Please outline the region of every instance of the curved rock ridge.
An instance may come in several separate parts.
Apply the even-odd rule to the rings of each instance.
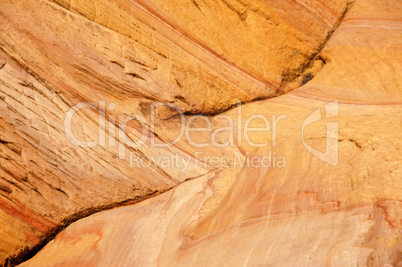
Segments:
[[[0,73],[0,224],[0,263],[14,263],[33,253],[71,222],[100,210],[136,202],[164,192],[189,179],[205,175],[215,169],[207,164],[200,164],[194,157],[195,148],[183,141],[174,147],[157,149],[148,142],[139,149],[132,148],[107,125],[102,125],[99,118],[105,113],[105,117],[121,115],[131,118],[137,113],[149,116],[149,106],[154,102],[173,103],[186,113],[216,113],[226,109],[241,101],[247,102],[256,99],[273,97],[292,89],[289,67],[306,69],[311,65],[313,74],[316,70],[310,58],[338,25],[347,6],[345,1],[335,1],[327,4],[311,2],[281,5],[274,1],[265,3],[250,2],[244,5],[250,7],[248,18],[239,17],[232,3],[223,2],[223,7],[212,2],[198,11],[197,17],[168,12],[160,2],[120,1],[14,1],[2,0],[0,4]],[[175,131],[156,133],[135,119],[126,125],[117,125],[116,131],[124,127],[129,140],[138,140],[145,128],[147,137],[154,137],[162,144]],[[87,107],[74,115],[71,131],[80,140],[105,143],[94,147],[77,147],[66,134],[66,115],[77,103],[90,103],[92,108]],[[173,154],[189,158],[189,165],[185,173],[180,169],[162,167],[154,158]],[[132,154],[153,166],[153,171],[134,168],[129,163]],[[210,16],[217,16],[212,31],[203,31],[207,22],[200,17],[207,7]],[[233,153],[231,149],[204,149],[210,155]],[[169,110],[160,109],[158,113],[162,119],[175,115]],[[227,27],[239,24],[237,36]],[[176,2],[177,7],[186,8],[187,2]],[[304,14],[306,20],[300,20],[299,14]],[[114,104],[115,109],[109,109],[109,104]],[[301,79],[304,70],[298,70]],[[269,16],[275,23],[268,21]]]
[[[215,1],[203,0],[154,1],[129,0],[52,0],[16,1],[0,0],[0,162],[0,265],[14,265],[34,256],[20,266],[154,266],[170,264],[204,266],[232,265],[237,266],[402,266],[402,156],[401,150],[402,75],[402,6],[398,1],[384,0],[329,1],[297,0],[282,1],[230,0]],[[191,121],[194,128],[206,128],[211,121],[211,131],[196,130],[170,147],[161,146],[175,139],[181,129],[182,120]],[[173,157],[187,159],[187,168],[165,165],[156,159]],[[269,118],[269,131],[244,132],[245,123],[260,129],[268,126],[262,118]],[[175,104],[181,112],[162,106],[152,110],[154,102]],[[227,128],[229,120],[239,128],[214,135],[214,130]],[[215,165],[212,159],[228,159],[229,165]],[[269,166],[257,166],[249,162],[262,162],[268,158]],[[140,146],[131,145],[145,136],[147,140]],[[152,111],[156,113],[156,123],[152,124]],[[146,167],[131,164],[145,161]],[[255,143],[269,143],[260,149]],[[252,103],[237,106],[239,101]]]
[[[283,157],[286,165],[273,164],[269,167],[240,165],[217,169],[202,177],[184,183],[165,193],[137,204],[98,213],[74,223],[61,233],[33,258],[20,266],[57,265],[72,265],[163,266],[169,264],[191,266],[402,266],[402,159],[400,134],[402,127],[400,116],[402,111],[401,98],[402,67],[401,18],[402,6],[396,1],[357,0],[351,12],[347,15],[321,53],[326,65],[316,77],[304,86],[282,96],[237,107],[223,114],[233,119],[234,124],[256,115],[268,117],[283,115],[275,138],[271,133],[254,133],[249,136],[254,143],[270,142],[270,147],[257,148],[249,143],[243,135],[238,145],[221,151],[226,155],[240,153],[241,159],[258,160],[274,152],[278,161]],[[339,148],[335,164],[328,164],[307,150],[306,146],[324,151],[335,144]],[[174,117],[157,125],[155,132],[168,137],[175,134],[178,118]],[[306,126],[305,119],[321,109],[321,116],[332,114],[328,104],[336,105],[338,113]],[[206,155],[217,155],[221,150],[211,147],[201,151]],[[336,133],[325,136],[334,121],[338,124]],[[266,128],[264,121],[254,120],[253,127]],[[211,137],[205,133],[195,133],[201,142]],[[228,125],[215,119],[213,129]],[[190,147],[184,142],[179,142],[182,147]],[[222,136],[223,143],[228,136]]]
[[[318,3],[314,1],[301,2],[292,1],[282,6],[275,1],[244,3],[248,16],[243,21],[233,9],[233,3],[216,1],[205,3],[207,10],[199,9],[190,1],[175,1],[169,13],[165,6],[158,8],[159,3],[123,0],[73,1],[52,1],[37,0],[14,3],[3,1],[2,7],[3,21],[2,48],[51,84],[58,84],[57,88],[70,87],[67,91],[85,99],[93,99],[92,91],[99,92],[99,97],[119,101],[123,107],[128,101],[137,102],[139,98],[175,103],[185,112],[193,113],[214,114],[242,101],[247,102],[259,98],[267,98],[279,95],[301,84],[307,68],[312,67],[308,77],[315,74],[323,62],[312,60],[326,41],[329,35],[337,26],[348,6],[345,0]],[[180,9],[185,9],[190,3],[195,14],[187,13],[181,16]],[[13,36],[19,36],[31,44],[26,47]],[[205,18],[204,11],[215,18]],[[33,54],[31,50],[43,52]]]
[[[4,53],[0,51],[0,57],[8,63],[0,70],[0,156],[0,204],[1,223],[0,234],[0,258],[3,262],[8,257],[29,251],[37,245],[41,245],[71,222],[98,211],[137,202],[170,189],[184,181],[210,172],[209,166],[198,166],[194,160],[189,160],[189,168],[186,173],[170,168],[162,168],[152,161],[150,155],[169,155],[173,152],[186,157],[188,152],[177,147],[155,149],[149,141],[138,149],[128,146],[126,141],[109,132],[104,131],[105,136],[100,138],[101,129],[98,122],[99,109],[87,108],[76,113],[72,119],[72,132],[81,140],[95,140],[99,143],[104,138],[108,145],[99,145],[91,148],[81,147],[73,144],[65,129],[66,115],[72,105],[63,95],[58,93],[28,72]],[[125,126],[128,138],[137,140],[144,130],[138,123],[130,123]],[[144,169],[131,164],[130,158],[132,154],[154,167]],[[147,130],[149,136],[153,133]],[[162,143],[156,136],[157,142]]]

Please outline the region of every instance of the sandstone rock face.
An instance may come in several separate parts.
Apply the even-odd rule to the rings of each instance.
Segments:
[[[172,2],[160,1],[126,1],[122,0],[82,1],[52,0],[56,3],[97,23],[133,39],[142,45],[149,46],[150,39],[145,36],[144,32],[166,39],[176,44],[179,50],[203,52],[200,54],[192,52],[194,57],[204,60],[210,59],[205,54],[213,54],[213,61],[222,61],[242,72],[266,83],[269,89],[288,89],[289,84],[299,77],[325,43],[332,32],[338,25],[349,5],[348,1],[291,1],[283,3],[283,1],[240,1],[236,0],[212,1],[185,0]],[[202,91],[210,89],[208,100],[209,106],[218,101],[227,102],[229,98],[217,99],[213,97],[220,90],[227,92],[228,88],[216,82],[209,81],[208,76],[203,78],[205,84],[201,85]],[[177,79],[187,93],[185,99],[198,97],[188,92],[188,87],[194,87],[186,82],[193,79],[182,74]],[[159,47],[164,54],[169,54],[169,60],[176,62],[175,55],[171,55],[171,51],[166,51],[164,47]],[[300,85],[301,79],[292,85]],[[198,88],[194,88],[192,92],[196,92]],[[204,107],[201,111],[208,112]],[[155,44],[150,45],[155,49]]]
[[[23,266],[163,266],[167,264],[205,266],[374,266],[402,266],[402,140],[401,102],[402,75],[402,5],[398,1],[356,0],[353,4],[346,1],[211,1],[207,0],[151,1],[100,0],[86,1],[0,0],[0,74],[0,264],[17,263],[33,253],[72,221],[86,217],[70,225]],[[211,121],[211,131],[193,131],[170,147],[154,146],[172,141],[183,128],[182,121],[193,121],[192,127],[206,128],[206,121]],[[173,155],[188,159],[188,167],[165,165],[155,159]],[[166,107],[151,108],[154,102],[175,104],[186,116]],[[269,131],[243,133],[246,125],[261,129],[268,126],[262,118],[269,118]],[[214,135],[214,130],[230,126],[230,121],[236,126],[233,133],[227,130]],[[228,158],[227,165],[215,164],[212,157]],[[148,137],[140,147],[128,145],[144,136]],[[132,155],[149,166],[132,166]],[[249,163],[263,161],[268,155],[271,166]],[[102,210],[128,204],[132,205],[85,216]],[[76,110],[70,124],[66,122],[74,106]],[[120,114],[129,119],[112,123]],[[77,109],[77,103],[90,103],[82,109]],[[251,103],[235,107],[239,101]],[[192,117],[196,112],[207,116]],[[154,110],[157,122],[152,122]]]
[[[155,150],[149,143],[143,145],[141,149],[129,148],[126,153],[118,153],[121,148],[126,149],[126,141],[113,139],[117,135],[106,132],[104,139],[109,142],[109,146],[97,146],[90,149],[73,145],[66,134],[65,127],[66,114],[72,105],[64,96],[53,91],[49,85],[44,85],[34,76],[26,71],[11,58],[2,52],[1,57],[8,63],[0,70],[1,83],[0,124],[1,169],[0,192],[1,235],[0,257],[4,259],[23,250],[39,244],[64,225],[93,212],[125,203],[134,202],[165,191],[186,180],[210,172],[206,167],[195,168],[195,163],[190,163],[190,171],[185,173],[172,169],[164,170],[153,163],[146,155],[161,155],[170,153],[172,149],[178,154],[187,154],[178,148],[167,148]],[[99,137],[98,117],[100,113],[98,109],[88,108],[74,115],[72,131],[77,133],[78,139],[102,141],[103,137]],[[129,160],[130,151],[155,167],[145,170],[132,167]],[[138,125],[131,123],[126,128],[129,138],[135,139],[142,131]],[[115,145],[110,144],[111,140],[117,141]]]
[[[332,1],[328,3],[300,3],[293,1],[283,7],[275,1],[267,3],[243,3],[247,16],[242,20],[231,2],[205,3],[205,8],[188,1],[175,1],[170,8],[158,2],[145,4],[141,1],[116,0],[110,1],[39,1],[16,2],[2,1],[2,26],[5,30],[1,35],[3,49],[60,91],[68,91],[71,97],[95,100],[94,90],[99,98],[119,102],[121,108],[140,99],[175,103],[184,111],[195,113],[215,113],[223,110],[238,102],[275,96],[301,84],[303,73],[311,65],[313,73],[320,63],[314,64],[314,55],[319,51],[329,35],[337,26],[348,6],[344,0]],[[193,13],[179,13],[191,3]],[[205,12],[216,19],[205,17]],[[209,21],[214,21],[212,28]]]

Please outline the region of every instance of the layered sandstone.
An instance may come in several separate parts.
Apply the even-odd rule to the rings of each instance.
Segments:
[[[170,263],[188,265],[357,266],[400,266],[402,246],[401,119],[402,23],[400,17],[402,6],[396,1],[358,0],[352,4],[346,1],[177,1],[173,4],[162,1],[41,1],[12,1],[0,2],[0,64],[0,173],[0,260],[21,256],[47,241],[63,227],[94,212],[131,203],[138,204],[99,213],[73,223],[23,266],[120,265],[155,266]],[[236,131],[233,145],[222,147],[213,146],[198,148],[184,138],[172,147],[158,149],[150,143],[152,137],[159,143],[170,142],[180,130],[180,118],[175,111],[164,108],[158,109],[156,128],[149,128],[151,102],[175,103],[185,114],[204,113],[213,123],[213,128],[228,127],[222,114],[243,125],[253,115],[284,117],[278,122],[276,139],[271,132],[249,134],[254,143],[270,143],[269,147],[257,148]],[[149,139],[139,148],[130,147],[109,128],[103,136],[99,136],[99,117],[105,114],[111,115],[141,113],[146,121],[132,120],[125,128],[130,140],[138,140],[144,129]],[[243,166],[217,167],[206,159],[196,159],[196,151],[206,156],[227,156],[234,162],[236,155],[245,160],[257,159],[274,152],[285,159],[285,165],[266,167]],[[77,113],[73,119],[72,132],[81,140],[99,142],[95,147],[78,147],[66,136],[65,119],[69,109],[79,102],[91,102],[93,106]],[[190,164],[184,173],[180,168],[158,166],[153,158],[172,153],[190,158]],[[306,145],[323,151],[336,143],[340,154],[329,164],[310,154]],[[128,159],[131,151],[154,168],[132,168]],[[318,108],[325,119],[303,128],[303,122]],[[200,144],[211,140],[211,132],[195,132],[190,136]],[[325,118],[325,104],[336,103],[336,117]],[[338,122],[337,134],[326,136],[327,123]],[[231,136],[223,134],[218,137],[220,143],[226,143]],[[235,107],[235,103],[270,98]],[[252,127],[264,127],[263,121],[255,120]],[[200,117],[193,125],[205,127]]]

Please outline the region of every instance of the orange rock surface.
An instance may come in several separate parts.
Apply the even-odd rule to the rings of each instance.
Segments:
[[[402,119],[402,3],[390,0],[322,1],[191,0],[163,1],[94,0],[90,1],[54,0],[16,1],[0,0],[0,222],[0,264],[16,264],[34,255],[44,244],[49,243],[21,266],[153,266],[178,265],[191,266],[402,266]],[[72,106],[88,101],[92,106],[77,112],[71,123],[71,131],[80,140],[97,142],[97,146],[81,147],[71,142],[65,121]],[[193,122],[192,127],[206,128],[205,121],[211,121],[211,130],[189,132],[172,147],[155,147],[152,138],[159,144],[170,143],[182,129],[182,119]],[[155,159],[173,154],[188,159],[188,167],[165,165]],[[175,104],[186,116],[161,105],[156,110],[156,123],[152,124],[151,110],[153,102]],[[115,133],[122,128],[129,139],[137,141],[144,135],[148,138],[142,146],[131,147],[126,139]],[[120,120],[114,131],[108,123],[120,114],[131,119],[127,125]],[[149,167],[132,167],[132,154],[149,163]],[[261,129],[268,126],[262,118],[269,118],[269,131],[243,132],[247,126]],[[213,134],[214,130],[229,126],[231,120],[235,130]],[[228,158],[227,166],[213,163],[214,158]],[[271,167],[252,163],[264,161],[268,154]],[[255,144],[269,143],[262,148]]]

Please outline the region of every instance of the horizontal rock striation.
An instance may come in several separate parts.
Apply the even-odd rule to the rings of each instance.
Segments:
[[[153,266],[167,264],[206,266],[230,265],[317,266],[401,266],[402,236],[401,132],[402,40],[401,4],[397,1],[385,0],[328,1],[180,0],[176,1],[106,0],[77,1],[57,0],[12,1],[0,0],[0,187],[0,265],[14,265],[31,258],[21,266],[90,265]],[[200,115],[192,127],[205,127],[204,119],[212,121],[212,129],[227,127],[227,117],[235,124],[243,124],[253,115],[282,118],[269,132],[249,133],[249,139],[235,131],[233,145],[197,147],[186,137],[170,147],[155,147],[152,140],[161,145],[172,141],[180,130],[181,118],[179,112],[188,121],[193,113]],[[227,156],[231,162],[257,160],[273,154],[276,165],[268,167],[233,164],[228,168],[212,164],[206,157]],[[173,154],[190,159],[187,169],[162,165],[155,158]],[[214,137],[211,132],[200,131],[191,133],[191,138],[199,143],[207,143],[213,138],[223,145],[231,136],[227,133]],[[306,146],[322,152],[334,146],[340,154],[329,164],[310,153]],[[151,109],[155,101],[177,105],[181,111],[158,107],[156,125],[151,125]],[[66,127],[67,116],[78,103],[90,103],[75,113],[70,128]],[[320,108],[321,120],[306,126],[304,121]],[[149,164],[147,168],[132,166],[132,155]],[[96,146],[74,144],[71,135],[82,142],[96,141]],[[134,147],[127,144],[140,140],[141,136],[148,137],[142,146]],[[328,137],[326,132],[335,121],[339,129]],[[331,102],[336,106],[337,116],[330,117],[332,109],[324,109]],[[130,121],[108,124],[121,114]],[[254,120],[250,127],[266,127],[263,120]],[[269,147],[259,148],[251,143],[269,143]],[[237,102],[249,103],[238,107]]]

